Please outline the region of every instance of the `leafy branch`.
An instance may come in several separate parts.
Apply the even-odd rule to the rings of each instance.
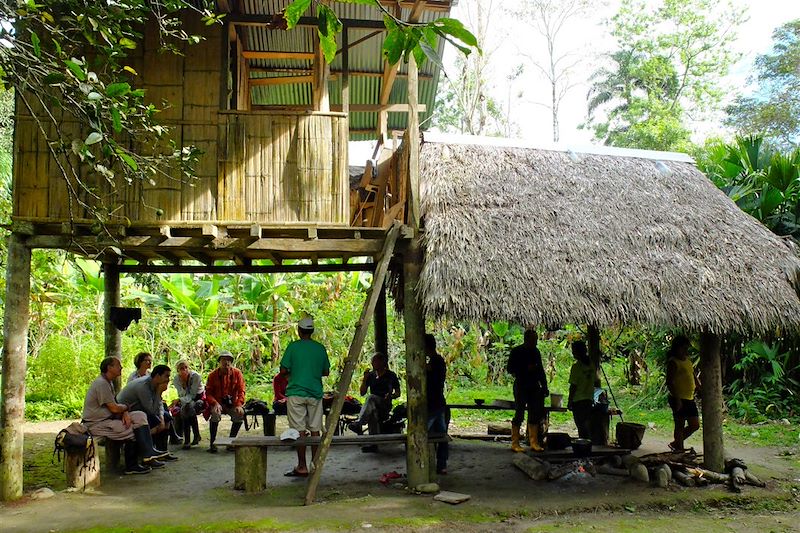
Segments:
[[[382,51],[385,59],[391,64],[395,64],[401,60],[408,62],[412,54],[418,65],[422,65],[426,58],[441,67],[436,48],[439,38],[449,42],[465,55],[469,55],[473,48],[480,51],[476,37],[458,20],[444,17],[428,23],[416,23],[404,21],[394,15],[377,0],[335,0],[339,3],[370,5],[377,7],[384,15],[384,22],[387,32]],[[320,0],[293,0],[284,11],[287,29],[293,29],[302,17],[311,7],[313,3],[316,7],[320,45],[327,63],[332,63],[337,53],[336,35],[342,31],[344,25],[333,10]]]

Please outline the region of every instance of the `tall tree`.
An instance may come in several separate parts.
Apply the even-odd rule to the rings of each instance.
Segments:
[[[785,149],[800,144],[800,18],[780,26],[773,33],[773,44],[770,52],[757,57],[755,64],[755,80],[757,84],[755,91],[749,96],[739,96],[727,109],[726,123],[741,133],[759,133]]]
[[[532,49],[538,49],[538,45],[529,47],[520,52],[548,84],[550,90],[549,101],[544,105],[551,110],[553,141],[557,142],[560,136],[559,117],[561,103],[566,95],[575,85],[572,76],[583,60],[578,48],[574,45],[575,37],[567,32],[570,22],[583,16],[592,4],[588,0],[524,0],[519,8],[510,10],[511,15],[536,32],[543,39],[545,56],[526,51]]]
[[[716,0],[661,0],[655,9],[643,0],[622,0],[619,11],[609,22],[612,36],[617,39],[618,49],[609,56],[609,64],[594,72],[589,96],[588,126],[592,128],[596,137],[611,145],[668,150],[687,150],[690,144],[689,121],[702,119],[718,109],[722,96],[720,82],[737,56],[729,46],[735,38],[735,31],[744,19],[744,11],[736,8],[730,0],[722,7]]]
[[[479,135],[498,135],[502,130],[503,115],[500,104],[490,95],[489,72],[491,58],[497,46],[487,41],[493,32],[491,15],[494,9],[494,0],[468,0],[461,5],[466,25],[475,35],[483,53],[457,57],[454,68],[449,72],[445,71],[445,78],[436,100],[432,124],[443,131]]]

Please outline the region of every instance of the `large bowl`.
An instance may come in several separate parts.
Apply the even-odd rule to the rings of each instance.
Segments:
[[[587,457],[591,455],[592,447],[592,442],[588,439],[578,438],[572,440],[573,455],[577,457]]]

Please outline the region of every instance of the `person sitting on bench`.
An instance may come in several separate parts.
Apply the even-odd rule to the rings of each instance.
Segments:
[[[160,459],[170,455],[166,452],[154,449],[146,413],[139,411],[131,411],[128,405],[116,402],[114,382],[122,374],[122,365],[120,360],[114,357],[107,357],[100,363],[100,376],[92,382],[84,401],[82,421],[93,437],[103,437],[116,441],[125,441],[125,474],[147,474],[154,468],[160,468],[165,465]],[[139,463],[139,455],[143,457],[142,464]]]
[[[363,397],[369,392],[361,409],[358,419],[350,423],[348,427],[357,434],[363,434],[363,424],[368,424],[369,434],[381,434],[381,425],[390,415],[393,399],[400,397],[400,384],[397,375],[388,368],[388,359],[386,355],[378,352],[372,356],[372,370],[365,371],[360,388],[360,393]]]
[[[219,423],[223,414],[230,416],[232,423],[229,436],[235,438],[244,420],[245,382],[242,372],[234,366],[234,357],[230,351],[222,350],[218,357],[219,367],[209,374],[206,385],[206,396],[207,406],[203,416],[210,421],[210,440],[209,453],[217,453],[217,448],[214,442],[216,438]]]
[[[171,372],[169,366],[161,364],[155,366],[151,374],[136,379],[128,383],[118,395],[117,400],[121,403],[127,404],[130,410],[136,410],[143,411],[147,416],[153,440],[157,448],[167,450],[167,438],[171,431],[171,417],[167,418],[161,395],[168,385]],[[169,461],[176,460],[177,457],[168,454],[163,458]]]
[[[287,415],[287,401],[286,390],[288,386],[288,375],[280,372],[273,378],[273,389],[274,393],[273,412],[277,415]]]
[[[176,375],[173,380],[173,384],[178,393],[178,398],[172,403],[181,410],[175,418],[180,420],[183,431],[183,449],[188,450],[193,445],[197,445],[201,439],[197,415],[205,409],[205,388],[200,374],[190,369],[188,360],[182,358],[176,365]],[[194,431],[194,440],[191,439],[191,431]]]

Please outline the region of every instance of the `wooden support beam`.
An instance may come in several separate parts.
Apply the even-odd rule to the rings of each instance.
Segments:
[[[705,469],[720,473],[724,471],[724,448],[723,435],[724,399],[722,391],[722,381],[720,351],[720,336],[703,331],[700,335],[700,355],[702,398],[703,461]]]
[[[407,469],[408,487],[413,488],[430,481],[430,458],[427,435],[426,360],[424,350],[425,318],[417,288],[419,282],[422,263],[422,252],[420,238],[416,236],[408,245],[403,255],[403,274],[404,316],[406,355],[406,373],[408,418],[407,435]]]
[[[386,285],[384,284],[381,289],[375,309],[375,324],[374,328],[375,342],[375,351],[382,353],[388,356],[388,331],[387,312]]]
[[[279,31],[286,31],[281,29],[277,28],[276,19],[276,15],[272,14],[233,14],[226,16],[224,20],[231,24],[238,26],[266,26],[271,29],[275,28]],[[340,19],[343,25],[351,28],[362,29],[371,29],[385,31],[385,27],[382,20],[365,20],[344,18]],[[296,25],[298,27],[318,29],[319,20],[315,17],[300,17]]]
[[[149,273],[170,274],[174,273],[193,274],[259,274],[292,273],[343,272],[372,272],[376,266],[371,263],[337,263],[315,264],[284,264],[262,265],[243,264],[250,261],[243,257],[242,264],[201,266],[197,265],[182,265],[178,266],[168,265],[120,265],[118,270],[122,273]]]
[[[399,103],[395,104],[387,104],[383,105],[377,104],[350,104],[349,108],[350,113],[357,112],[400,112],[404,113],[409,111],[408,104]],[[307,106],[268,105],[255,105],[252,110],[267,111],[286,111],[286,110],[311,112],[313,109]],[[343,106],[339,104],[330,105],[330,112],[343,112]],[[426,104],[420,104],[417,108],[423,113],[426,109]]]
[[[320,45],[318,32],[314,32],[314,56],[312,68],[312,103],[314,111],[325,112],[330,111],[330,104],[328,84],[329,72],[329,65],[326,61]]]
[[[313,61],[315,56],[314,52],[299,52],[277,51],[267,51],[245,50],[241,53],[244,59],[283,59],[304,60]]]
[[[172,238],[170,226],[162,226],[159,228],[160,234],[166,239],[164,240]]]
[[[342,41],[343,45],[342,52],[342,87],[341,92],[342,110],[345,114],[350,112],[350,89],[349,84],[350,80],[349,61],[349,51],[351,46],[349,42],[349,30],[347,26],[344,26],[342,33]]]
[[[316,491],[333,436],[335,427],[338,423],[341,413],[344,399],[349,389],[358,361],[379,296],[381,288],[385,281],[388,268],[400,230],[400,225],[396,224],[390,230],[382,247],[381,258],[377,265],[373,278],[373,284],[369,291],[359,320],[356,326],[352,343],[346,357],[344,367],[341,373],[336,394],[327,419],[326,428],[316,454],[313,460],[315,468],[309,480],[304,504],[309,505],[313,503],[316,495]]]
[[[213,224],[206,224],[201,227],[202,235],[204,236],[216,239],[227,236],[227,232],[225,229]]]
[[[408,104],[410,108],[408,122],[408,154],[409,158],[408,165],[409,180],[408,199],[408,223],[415,229],[419,229],[421,216],[420,209],[419,153],[420,147],[419,118],[418,75],[418,68],[413,53],[408,64]]]
[[[274,86],[294,84],[300,84],[313,83],[314,79],[313,75],[301,75],[299,76],[286,76],[278,77],[256,78],[250,78],[249,83],[250,86]]]
[[[300,67],[250,67],[250,73],[270,73],[275,74],[279,73],[296,76],[311,75],[313,69]],[[383,72],[357,70],[350,70],[348,74],[352,77],[383,78]],[[343,76],[343,70],[331,70],[330,75],[331,80]],[[419,73],[419,79],[431,80],[434,77],[429,74]],[[407,77],[408,73],[402,73],[398,72],[396,77],[401,78]],[[253,81],[260,78],[254,78],[250,80]]]
[[[25,382],[28,339],[30,292],[31,253],[25,243],[25,237],[13,232],[8,239],[6,263],[6,289],[4,315],[3,357],[0,411],[0,500],[7,501],[19,499],[23,493],[23,461],[25,394]]]
[[[215,263],[215,259],[207,254],[198,251],[194,251],[189,253],[190,256],[200,262],[207,266],[213,266]]]
[[[103,263],[104,289],[104,323],[105,357],[113,357],[122,358],[122,332],[115,327],[111,321],[111,307],[120,307],[121,303],[120,294],[120,275],[119,266],[116,261]]]

